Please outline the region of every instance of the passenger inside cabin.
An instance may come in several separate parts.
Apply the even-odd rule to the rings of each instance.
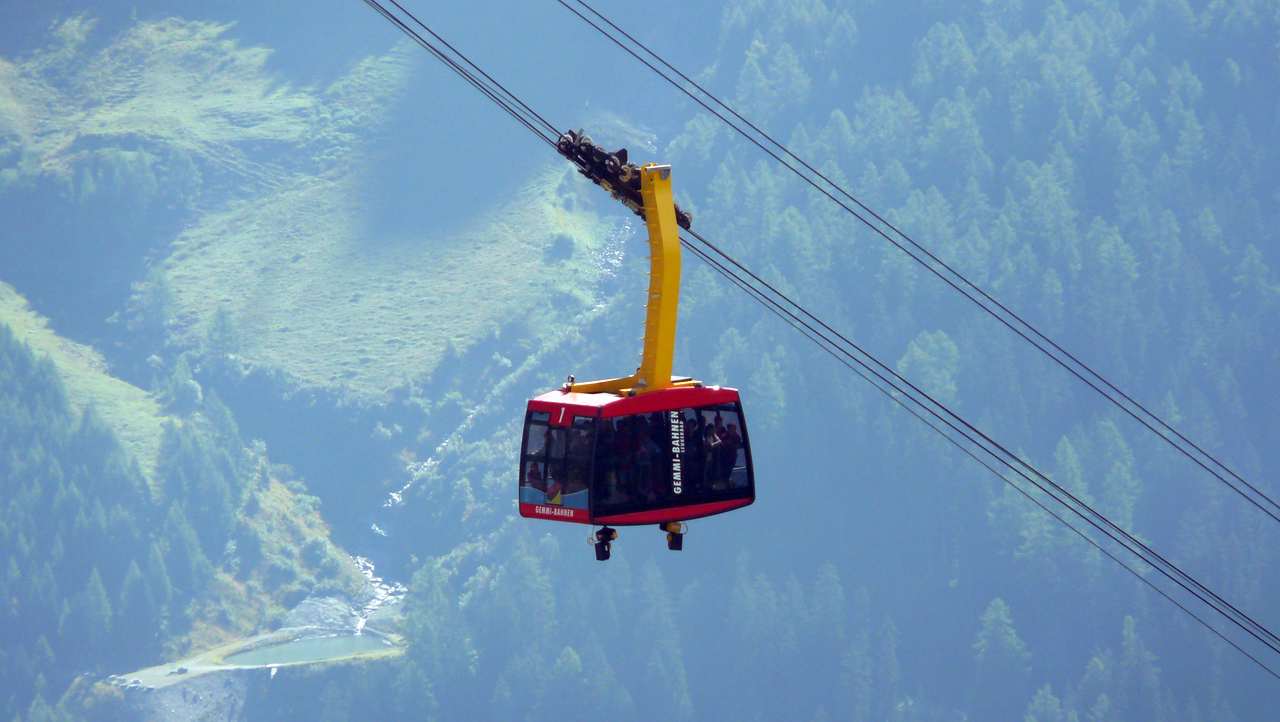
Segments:
[[[546,493],[546,485],[540,468],[540,464],[536,462],[530,462],[527,469],[525,481],[525,485]]]
[[[564,490],[560,481],[554,478],[548,473],[545,490],[546,494],[546,504],[560,505],[563,504],[563,494]]]
[[[653,442],[649,421],[643,416],[636,416],[634,420],[635,426],[635,467],[633,493],[637,496],[651,502],[655,498],[654,477],[657,464],[658,448]]]
[[[613,454],[618,482],[617,490],[620,498],[626,500],[631,498],[633,490],[633,433],[625,418],[615,420],[616,428],[616,433],[614,437]]]
[[[587,490],[587,476],[591,461],[591,450],[592,432],[590,427],[575,425],[570,434],[568,448],[568,466],[567,481],[564,490],[566,494],[578,494]]]
[[[717,434],[714,424],[704,425],[703,439],[704,455],[701,465],[704,478],[709,482],[712,489],[722,489],[718,462],[721,439]]]
[[[682,466],[686,484],[689,485],[693,494],[699,494],[703,485],[705,466],[705,441],[702,430],[705,425],[700,414],[695,411],[690,418],[684,419],[685,439],[685,452]]]
[[[606,503],[613,503],[618,494],[618,480],[616,466],[616,458],[612,451],[615,441],[615,436],[613,425],[608,419],[601,424],[597,444],[598,452],[594,468],[593,487]]]
[[[732,473],[737,461],[738,453],[742,446],[742,438],[735,423],[728,423],[721,439],[721,462],[722,468],[720,476],[727,482],[731,482]]]

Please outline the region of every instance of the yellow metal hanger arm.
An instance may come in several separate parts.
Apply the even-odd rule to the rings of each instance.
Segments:
[[[644,216],[649,236],[650,256],[650,279],[646,308],[645,335],[641,363],[635,374],[625,377],[572,384],[570,390],[583,393],[643,393],[695,382],[673,379],[672,375],[681,271],[680,242],[671,182],[671,166],[648,164],[640,169]]]

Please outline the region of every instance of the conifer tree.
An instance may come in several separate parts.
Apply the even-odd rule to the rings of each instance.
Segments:
[[[91,572],[79,602],[78,625],[89,648],[95,657],[106,652],[108,644],[112,638],[112,628],[113,612],[110,600],[96,566]]]
[[[974,688],[974,708],[976,716],[983,719],[1010,719],[1019,712],[1029,671],[1030,655],[1015,629],[1009,606],[998,596],[990,602],[980,619],[980,627],[973,646],[976,665],[976,682]]]

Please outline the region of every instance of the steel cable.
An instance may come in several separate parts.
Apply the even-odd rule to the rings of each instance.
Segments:
[[[1025,498],[1132,575],[1146,586],[1171,603],[1203,627],[1247,658],[1273,678],[1280,680],[1280,674],[1182,603],[1102,545],[981,458],[974,452],[904,402],[901,395],[883,387],[856,366],[840,355],[829,338],[812,333],[787,316],[763,294],[722,264],[692,244],[685,243],[685,247],[715,271],[781,320],[872,386],[879,392]]]
[[[376,0],[361,0],[398,28],[407,36],[443,63],[457,75],[466,81],[496,104],[541,140],[555,148],[555,136],[548,137],[535,126],[534,122],[498,95],[498,91],[491,88],[410,27],[402,20]],[[423,28],[427,27],[419,21]]]
[[[756,146],[890,243],[1056,363],[1272,519],[1280,524],[1280,503],[1196,443],[1026,320],[831,179],[792,151],[583,0],[574,0],[579,4],[762,137],[897,235],[1024,328],[1051,347],[1052,351],[967,291],[932,265],[892,238],[881,228],[841,201],[812,179],[638,54],[564,0],[556,0],[564,7]],[[1232,483],[1186,448],[1153,426],[1153,422],[1173,435],[1220,469],[1244,485],[1243,489]],[[1136,412],[1061,358],[1055,350],[1142,413]]]
[[[550,122],[467,57],[455,47],[419,19],[397,0],[389,0],[392,4],[410,18],[420,27],[460,58],[468,65],[499,89],[504,94],[523,109],[551,132],[553,138],[558,138],[562,131],[556,126]]]
[[[783,312],[814,333],[821,333],[845,355],[881,381],[909,398],[922,409],[977,446],[1096,529],[1140,558],[1158,572],[1197,598],[1276,653],[1280,655],[1280,637],[1159,553],[1053,480],[1034,466],[1017,455],[857,344],[833,329],[826,323],[697,233],[689,230],[691,235],[761,286],[822,328],[822,332],[784,307]],[[827,333],[831,334],[842,343],[836,344]],[[887,379],[876,367],[893,377]],[[1026,474],[1032,473],[1040,482]]]
[[[904,397],[1102,533],[1276,653],[1280,653],[1276,635],[1062,487],[866,351],[795,302],[696,232],[689,232],[694,238],[750,278],[751,282],[692,243],[681,239],[684,246],[774,313],[832,355],[946,439],[1006,482],[1013,482],[901,401]],[[549,145],[555,146],[555,142],[536,128],[535,120],[547,125],[540,115],[418,20],[412,19],[495,85],[499,91],[484,83],[374,0],[362,0]],[[1172,603],[1275,677],[1274,671],[1145,577],[1015,484],[1014,488]],[[896,392],[897,396],[839,357],[840,353]],[[819,330],[768,295],[776,296],[824,329]],[[1028,471],[1048,484],[1049,488],[1027,475]],[[875,367],[883,368],[893,379],[877,371]],[[511,100],[500,98],[499,90]],[[531,114],[525,116],[517,107]]]

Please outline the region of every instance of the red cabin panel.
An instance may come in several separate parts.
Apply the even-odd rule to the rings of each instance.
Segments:
[[[660,412],[671,409],[687,407],[699,407],[713,404],[734,403],[740,400],[736,389],[721,387],[678,387],[639,395],[632,397],[616,397],[603,408],[604,417],[614,417],[634,414]]]
[[[685,521],[717,514],[746,506],[752,503],[752,499],[737,499],[724,501],[671,507],[660,509],[594,517],[591,521],[596,524],[606,524],[618,526],[628,525],[659,524],[671,521]]]
[[[550,413],[550,425],[559,426],[569,425],[573,416],[595,416],[599,415],[603,400],[594,398],[603,394],[587,394],[565,393],[558,391],[553,391],[531,400],[528,404],[528,411],[540,411]]]
[[[737,389],[723,387],[680,387],[631,396],[551,391],[529,401],[522,444],[519,483],[519,511],[525,517],[584,524],[635,525],[687,520],[735,510],[753,503],[755,496],[747,431]]]
[[[592,523],[589,510],[566,507],[561,505],[539,504],[520,502],[520,512],[522,516],[530,518],[549,519],[547,520],[587,524]]]

